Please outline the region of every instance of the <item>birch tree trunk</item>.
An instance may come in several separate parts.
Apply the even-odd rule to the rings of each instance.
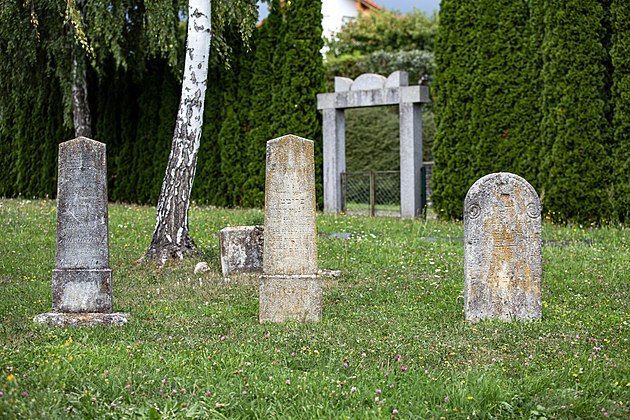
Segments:
[[[76,27],[72,27],[71,31],[72,41],[72,66],[71,70],[72,84],[72,101],[73,121],[75,137],[82,136],[92,138],[91,115],[88,100],[87,71],[87,66],[86,53],[82,47],[75,38]],[[79,14],[85,22],[85,2],[80,0],[75,3]]]
[[[156,224],[151,243],[143,258],[157,260],[162,264],[169,258],[182,258],[196,246],[189,234],[188,225],[188,214],[190,199],[195,173],[198,152],[202,130],[210,44],[211,40],[211,0],[189,0],[189,13],[185,65],[180,102],[171,150],[156,210]]]
[[[72,101],[73,121],[75,137],[82,136],[92,138],[91,121],[91,117],[88,99],[88,95],[86,63],[85,53],[80,46],[74,44],[72,53],[73,57],[72,66]]]

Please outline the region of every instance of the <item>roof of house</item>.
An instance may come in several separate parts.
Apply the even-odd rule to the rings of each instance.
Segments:
[[[354,0],[357,2],[362,4],[367,7],[372,9],[379,10],[383,7],[379,5],[378,5],[374,2],[370,0]]]

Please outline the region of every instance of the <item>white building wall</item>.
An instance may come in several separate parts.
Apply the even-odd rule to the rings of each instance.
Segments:
[[[342,25],[347,21],[358,17],[358,13],[354,0],[322,0],[322,9],[323,19],[322,23],[323,31],[323,36],[330,39],[334,34],[340,30]]]

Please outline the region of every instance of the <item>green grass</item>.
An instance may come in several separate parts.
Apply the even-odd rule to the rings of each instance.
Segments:
[[[570,242],[544,247],[543,320],[524,323],[483,322],[472,326],[463,320],[463,224],[318,214],[319,233],[352,232],[350,240],[319,236],[319,268],[342,270],[341,277],[324,280],[324,312],[321,324],[258,324],[257,278],[241,277],[226,281],[220,275],[218,231],[229,225],[261,223],[263,212],[192,207],[189,224],[200,251],[195,257],[163,266],[135,263],[149,244],[154,222],[154,208],[110,204],[110,264],[114,271],[114,310],[130,313],[130,322],[125,327],[52,329],[32,323],[33,316],[51,310],[51,274],[55,261],[55,204],[49,201],[0,200],[0,418],[183,418],[188,417],[239,418],[281,417],[286,418],[461,418],[494,417],[523,418],[628,418],[630,414],[630,295],[630,232],[624,228],[544,225],[544,239]],[[211,271],[200,276],[192,273],[198,261],[208,261]]]

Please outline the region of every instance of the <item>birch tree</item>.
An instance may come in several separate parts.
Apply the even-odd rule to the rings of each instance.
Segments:
[[[163,262],[172,257],[182,258],[185,252],[192,249],[194,245],[188,231],[188,211],[196,167],[197,157],[202,131],[209,54],[211,37],[211,5],[209,0],[190,0],[184,70],[181,96],[171,150],[156,210],[156,225],[151,243],[144,257]]]
[[[196,171],[197,159],[202,132],[210,46],[213,34],[222,34],[221,28],[233,21],[238,21],[241,34],[247,40],[254,26],[256,6],[254,0],[242,0],[236,4],[224,1],[212,4],[211,0],[189,0],[187,36],[182,90],[172,145],[163,182],[156,209],[156,223],[151,243],[142,259],[157,260],[162,264],[172,258],[182,258],[196,247],[190,235],[188,227],[188,214],[193,183]],[[232,51],[222,38],[218,38],[219,44],[219,51],[226,55]],[[211,20],[211,8],[220,19]]]

